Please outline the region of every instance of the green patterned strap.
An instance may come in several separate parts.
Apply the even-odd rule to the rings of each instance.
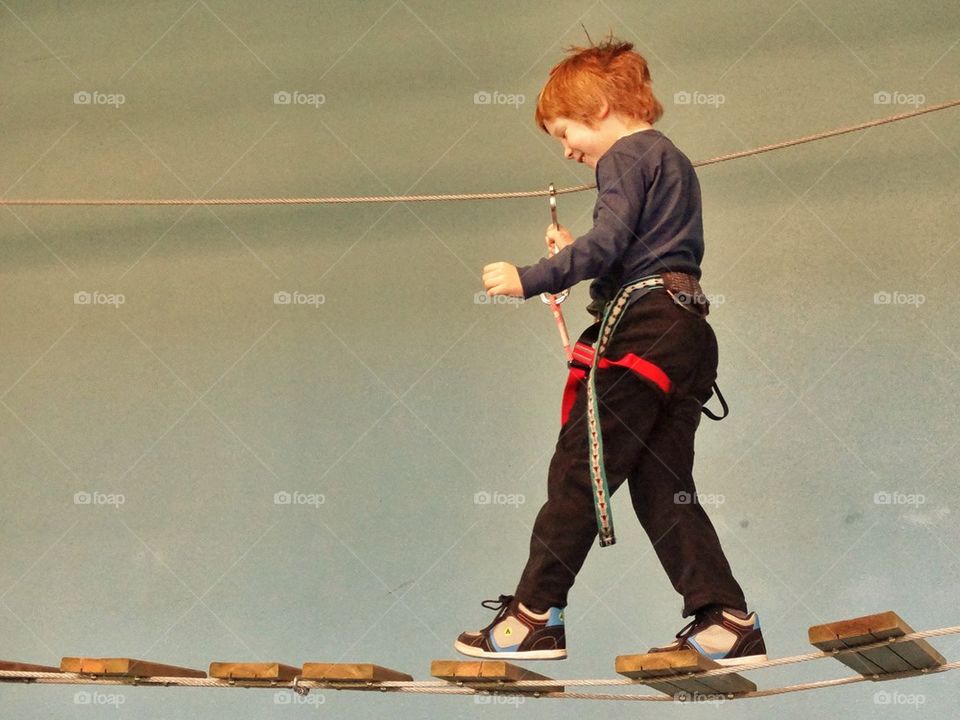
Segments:
[[[600,546],[605,547],[616,543],[611,509],[609,503],[610,494],[603,456],[603,446],[602,433],[599,421],[599,404],[596,393],[595,376],[602,355],[606,349],[633,293],[639,290],[646,292],[658,287],[663,287],[663,282],[660,276],[654,275],[631,283],[621,288],[613,301],[606,306],[597,340],[594,345],[594,353],[587,383],[587,423],[590,460],[590,473]]]

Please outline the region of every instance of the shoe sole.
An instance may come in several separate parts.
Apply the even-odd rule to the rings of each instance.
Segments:
[[[565,649],[544,650],[538,651],[490,652],[456,641],[453,648],[458,652],[466,656],[489,659],[537,660],[558,660],[567,658],[567,653]]]
[[[718,659],[713,661],[722,666],[734,666],[742,664],[750,664],[750,663],[767,661],[769,657],[765,654],[758,655],[754,655],[741,657]]]

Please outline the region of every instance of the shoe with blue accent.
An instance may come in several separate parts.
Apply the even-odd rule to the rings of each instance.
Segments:
[[[756,612],[748,614],[736,609],[710,605],[697,611],[693,620],[678,632],[674,641],[668,645],[652,648],[648,652],[652,653],[692,649],[722,665],[729,666],[767,660],[766,649]]]
[[[517,600],[514,596],[500,595],[498,600],[486,600],[481,604],[486,608],[498,611],[492,622],[480,631],[461,633],[454,645],[456,651],[471,657],[491,659],[543,660],[566,658],[564,621],[563,608],[552,607],[543,613],[535,613]]]

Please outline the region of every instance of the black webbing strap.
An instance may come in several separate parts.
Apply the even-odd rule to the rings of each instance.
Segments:
[[[716,383],[714,383],[712,387],[719,400],[720,403],[723,409],[723,415],[719,416],[716,415],[705,406],[701,408],[702,413],[706,415],[710,420],[719,421],[725,418],[729,413],[729,408]]]

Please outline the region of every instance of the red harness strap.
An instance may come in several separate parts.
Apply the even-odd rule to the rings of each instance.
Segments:
[[[561,422],[562,426],[566,424],[571,410],[576,399],[579,383],[586,378],[588,371],[577,366],[571,366],[565,388],[563,393],[561,415]]]
[[[561,419],[562,426],[566,424],[575,401],[579,384],[588,375],[588,369],[592,364],[594,351],[592,346],[578,341],[573,350],[573,364],[571,364],[562,400]],[[670,392],[672,385],[670,378],[659,366],[632,353],[628,354],[617,360],[610,360],[606,358],[601,358],[598,364],[598,368],[603,369],[614,366],[625,367],[654,384],[665,394]]]
[[[671,388],[671,382],[668,376],[659,366],[630,352],[622,358],[612,361],[602,357],[597,367],[602,369],[613,366],[626,367],[638,375],[651,381],[665,393],[669,393]]]

